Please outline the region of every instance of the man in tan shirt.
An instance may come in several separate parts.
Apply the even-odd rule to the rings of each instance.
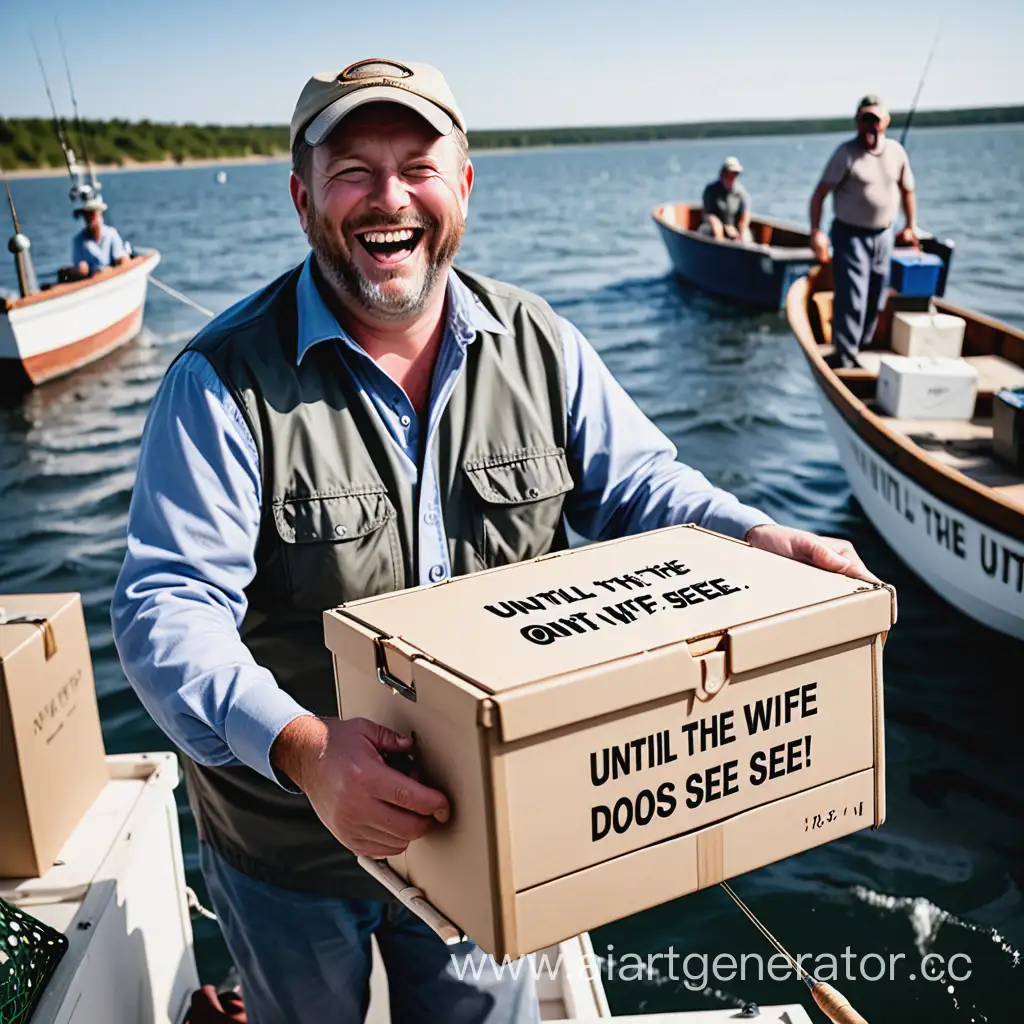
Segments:
[[[858,350],[871,342],[880,310],[884,306],[889,279],[895,221],[901,201],[907,222],[898,239],[905,244],[917,245],[915,183],[906,152],[900,144],[884,135],[891,119],[881,98],[870,93],[861,100],[856,115],[857,137],[840,145],[831,157],[810,202],[811,246],[820,261],[829,261],[829,239],[819,227],[825,196],[833,193],[834,218],[831,230],[834,267],[834,299],[832,332],[838,365],[855,366]]]

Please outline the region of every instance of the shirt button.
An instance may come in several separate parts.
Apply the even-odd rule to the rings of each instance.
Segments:
[[[334,531],[335,535],[339,537],[344,537],[347,533],[347,527],[341,524],[335,525]]]
[[[540,493],[539,489],[535,487],[530,487],[527,492],[528,498],[535,499],[539,497]]]
[[[411,418],[407,415],[403,415],[400,420],[402,426],[408,428],[411,423]]]
[[[440,564],[434,564],[429,570],[428,574],[430,581],[435,583],[445,578],[446,574],[446,570],[444,566]]]
[[[437,512],[431,510],[426,512],[424,516],[424,522],[429,525],[436,525],[439,519]]]

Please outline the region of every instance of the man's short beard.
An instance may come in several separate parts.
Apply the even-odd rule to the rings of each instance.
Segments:
[[[465,231],[465,221],[460,209],[455,208],[455,218],[444,229],[436,219],[419,214],[407,215],[388,223],[389,228],[421,228],[430,239],[431,247],[425,251],[425,266],[417,286],[406,292],[388,292],[381,286],[397,275],[393,274],[380,283],[368,279],[357,267],[345,242],[345,237],[353,237],[357,231],[371,229],[378,226],[380,218],[373,220],[366,218],[343,224],[340,232],[336,233],[311,202],[308,208],[307,238],[322,272],[331,283],[351,297],[364,309],[380,319],[399,321],[414,318],[425,308],[438,282],[447,272],[460,246]],[[418,244],[427,246],[427,236]]]

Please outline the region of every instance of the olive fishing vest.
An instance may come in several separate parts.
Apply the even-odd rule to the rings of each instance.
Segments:
[[[337,715],[332,661],[323,636],[322,611],[345,602],[417,584],[416,499],[402,471],[403,453],[341,362],[351,356],[340,346],[323,342],[310,348],[297,365],[297,267],[199,334],[188,348],[203,353],[233,396],[255,439],[262,481],[262,518],[255,555],[256,575],[246,591],[248,608],[239,633],[251,653],[302,706],[321,716]],[[457,270],[462,281],[509,333],[477,332],[426,457],[435,459],[451,569],[457,575],[530,558],[566,546],[561,510],[574,475],[567,460],[567,418],[562,340],[553,312],[541,299],[506,285]],[[304,795],[291,793],[248,767],[210,768],[185,759],[190,800],[202,839],[238,870],[279,887],[328,896],[386,899],[386,895],[321,823]]]

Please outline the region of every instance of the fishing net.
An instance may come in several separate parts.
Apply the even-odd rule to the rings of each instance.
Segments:
[[[66,951],[68,944],[65,936],[0,898],[0,1024],[27,1024],[55,968]]]

